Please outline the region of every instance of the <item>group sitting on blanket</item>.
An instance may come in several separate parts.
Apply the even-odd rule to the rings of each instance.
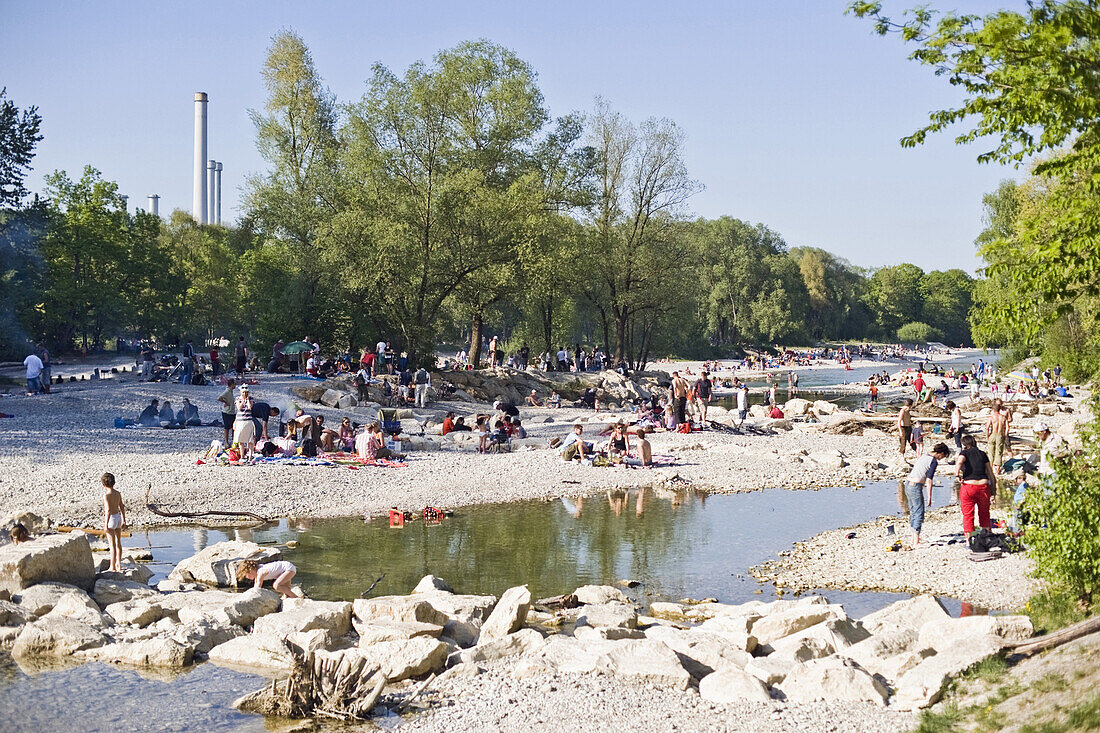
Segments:
[[[137,419],[124,421],[127,424],[134,424],[147,427],[182,428],[188,426],[202,426],[197,407],[187,398],[183,398],[183,403],[180,410],[175,411],[170,401],[166,400],[161,404],[157,398],[153,398],[148,406],[142,410]]]
[[[646,437],[649,428],[634,426],[628,427],[621,421],[610,426],[607,440],[601,447],[583,440],[583,426],[579,423],[574,425],[572,431],[564,439],[556,438],[551,443],[551,447],[556,449],[564,461],[582,461],[591,460],[595,463],[605,461],[611,464],[621,464],[646,467],[653,465],[652,447]],[[632,448],[630,437],[633,433],[637,438]]]

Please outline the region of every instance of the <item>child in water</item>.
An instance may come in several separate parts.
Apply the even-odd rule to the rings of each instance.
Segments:
[[[277,561],[261,564],[254,560],[246,560],[239,567],[237,571],[238,582],[248,579],[255,579],[254,588],[260,588],[265,580],[273,580],[272,588],[281,593],[284,597],[297,598],[303,597],[294,591],[290,584],[296,573],[296,567],[288,561]]]
[[[104,473],[100,479],[105,490],[104,500],[105,516],[105,528],[110,550],[110,558],[109,571],[114,572],[121,572],[121,536],[126,524],[125,507],[120,494],[115,488],[115,476],[110,473]]]

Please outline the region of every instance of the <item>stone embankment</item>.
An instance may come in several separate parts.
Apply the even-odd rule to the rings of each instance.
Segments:
[[[265,589],[231,590],[237,564],[247,558],[277,559],[277,551],[247,542],[221,542],[180,563],[167,579],[150,588],[150,570],[131,562],[122,573],[96,572],[86,534],[48,536],[0,550],[0,641],[16,659],[67,657],[140,667],[182,668],[200,659],[275,676],[290,673],[294,661],[287,642],[346,669],[362,660],[389,680],[383,704],[411,703],[413,681],[438,674],[417,703],[428,713],[420,720],[428,729],[453,723],[455,696],[458,709],[500,703],[462,694],[469,690],[587,688],[593,678],[606,678],[612,686],[642,684],[659,698],[666,691],[687,691],[709,706],[695,711],[703,724],[715,724],[730,706],[747,707],[765,729],[790,710],[795,717],[814,705],[842,704],[852,723],[874,715],[884,729],[882,714],[900,711],[892,724],[909,723],[904,713],[936,702],[947,679],[1033,631],[1024,616],[952,618],[932,596],[921,596],[894,604],[858,620],[821,597],[730,605],[719,603],[653,603],[645,614],[616,586],[585,586],[564,597],[537,602],[525,586],[510,588],[500,596],[458,594],[442,579],[427,575],[409,595],[362,598],[347,602],[285,599]],[[548,727],[569,729],[566,715]],[[468,683],[484,674],[493,682]]]

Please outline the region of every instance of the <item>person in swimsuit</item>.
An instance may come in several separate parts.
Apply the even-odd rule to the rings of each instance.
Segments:
[[[612,432],[608,440],[606,448],[610,457],[614,461],[618,461],[625,457],[629,451],[629,440],[626,434],[625,427],[621,422],[613,425]]]
[[[910,445],[912,437],[912,424],[911,409],[913,405],[913,399],[909,398],[905,400],[905,404],[899,411],[897,424],[899,431],[899,449],[902,456],[905,456],[907,447]]]
[[[105,528],[110,551],[110,557],[109,572],[121,572],[121,535],[126,526],[125,507],[120,494],[115,488],[115,476],[110,473],[104,473],[100,479],[105,490],[104,502],[105,514]]]
[[[991,490],[997,485],[993,466],[987,454],[979,449],[973,436],[965,435],[962,439],[963,449],[957,457],[955,475],[961,482],[959,494],[959,502],[963,520],[964,535],[969,538],[974,531],[974,514],[977,507],[979,526],[991,530],[990,509]]]
[[[261,564],[254,560],[246,560],[239,567],[237,573],[238,582],[248,579],[254,579],[254,588],[260,588],[266,580],[273,580],[272,588],[281,593],[284,597],[293,598],[302,598],[291,586],[291,581],[296,574],[296,567],[288,561],[277,561]]]

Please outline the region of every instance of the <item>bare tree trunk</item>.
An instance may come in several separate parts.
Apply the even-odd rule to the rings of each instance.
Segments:
[[[480,365],[481,347],[483,327],[483,315],[480,308],[473,313],[471,321],[471,340],[469,354],[469,360],[471,365],[477,369]]]

